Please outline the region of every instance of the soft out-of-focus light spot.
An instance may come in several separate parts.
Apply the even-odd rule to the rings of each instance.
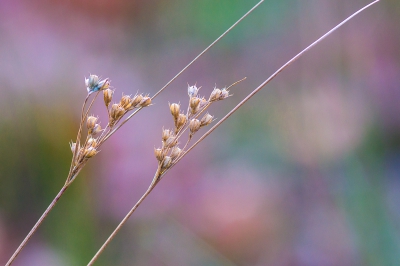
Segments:
[[[364,98],[355,93],[343,91],[336,83],[327,83],[313,89],[305,89],[300,92],[290,94],[286,94],[280,103],[275,104],[274,116],[272,122],[269,126],[276,132],[277,139],[282,142],[288,156],[294,160],[309,165],[314,165],[321,162],[335,160],[345,155],[356,148],[361,142],[364,136],[369,116],[365,105]]]

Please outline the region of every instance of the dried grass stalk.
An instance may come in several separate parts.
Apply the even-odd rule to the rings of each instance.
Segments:
[[[197,118],[201,112],[205,110],[212,102],[224,99],[230,95],[228,89],[222,90],[215,88],[211,94],[209,99],[205,101],[203,107],[201,104],[203,98],[199,101],[195,98],[199,89],[195,86],[189,87],[188,92],[190,98],[188,110],[185,116],[190,122],[185,122],[181,127],[178,122],[179,116],[181,116],[179,104],[171,104],[170,109],[175,125],[175,130],[173,131],[167,129],[163,129],[162,138],[162,147],[155,149],[155,156],[158,161],[158,167],[151,183],[147,190],[127,214],[120,223],[103,244],[88,264],[93,266],[93,264],[129,218],[143,201],[148,196],[165,174],[185,156],[189,152],[202,141],[235,112],[246,102],[264,87],[281,72],[305,53],[355,16],[380,0],[376,0],[357,11],[322,36],[291,59],[287,62],[255,89],[227,114],[205,133],[192,145],[186,149],[192,137],[202,126],[202,124],[207,125],[213,120],[212,116],[204,117],[199,121]],[[178,146],[178,140],[187,128],[189,128],[189,137],[186,143],[181,150]]]

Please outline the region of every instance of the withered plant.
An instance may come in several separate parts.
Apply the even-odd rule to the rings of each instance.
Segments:
[[[98,75],[90,75],[85,81],[86,88],[88,93],[84,101],[81,112],[81,117],[75,142],[70,141],[70,146],[72,153],[72,159],[69,172],[66,179],[65,183],[62,188],[17,249],[6,265],[10,265],[25,246],[35,232],[66,190],[72,183],[90,159],[94,157],[99,151],[100,146],[125,123],[135,115],[140,110],[144,107],[150,106],[152,99],[147,95],[137,94],[132,97],[128,95],[123,95],[118,103],[111,104],[114,92],[111,88],[109,79],[99,80]],[[102,91],[104,102],[108,116],[108,121],[103,130],[97,116],[88,115],[96,99]],[[86,109],[87,102],[92,94],[95,95]],[[83,138],[82,133],[86,123],[86,137]],[[131,112],[129,116],[125,116]]]
[[[229,97],[229,88],[241,81],[236,82],[227,88],[222,89],[214,88],[208,100],[203,97],[197,97],[198,89],[196,86],[188,86],[189,103],[186,113],[181,113],[180,104],[175,103],[168,105],[173,118],[174,124],[174,130],[166,129],[162,129],[162,146],[154,150],[155,156],[158,162],[158,165],[151,183],[147,190],[127,214],[96,253],[88,264],[88,266],[93,264],[129,218],[160,181],[164,175],[184,157],[189,152],[242,106],[246,102],[264,87],[281,72],[305,53],[332,33],[354,17],[380,0],[375,0],[357,11],[323,35],[283,65],[255,89],[205,133],[193,144],[188,149],[188,145],[195,133],[212,122],[213,118],[210,114],[206,113],[199,119],[200,115],[213,103]],[[179,141],[183,133],[188,130],[188,138],[181,150]]]
[[[7,266],[11,265],[50,212],[69,186],[71,185],[90,158],[94,157],[99,151],[99,149],[104,142],[144,107],[149,106],[154,98],[156,97],[164,90],[190,66],[199,58],[235,27],[239,23],[260,5],[265,0],[261,0],[207,47],[179,72],[158,91],[151,97],[141,94],[132,97],[127,95],[123,96],[118,103],[115,103],[110,106],[114,92],[110,87],[110,81],[108,78],[101,80],[95,75],[90,75],[85,81],[86,88],[88,93],[84,101],[82,108],[80,121],[76,141],[70,143],[71,150],[73,155],[69,172],[65,184],[21,243],[10,258],[6,265]],[[104,129],[102,129],[97,117],[92,115],[88,115],[94,102],[101,91],[103,92],[104,102],[106,106],[108,115],[108,123]],[[86,138],[82,141],[82,132],[85,121],[88,130]],[[95,95],[87,108],[85,108],[89,98],[94,93]],[[134,111],[124,119],[124,117],[129,111]]]
[[[111,88],[109,79],[100,80],[98,76],[92,74],[84,81],[88,92],[83,104],[76,141],[70,143],[72,154],[72,160],[65,184],[14,253],[5,266],[12,263],[44,220],[66,190],[72,183],[88,161],[96,155],[104,142],[144,107],[150,106],[153,99],[157,96],[201,56],[265,0],[261,1],[251,9],[203,51],[155,94],[151,98],[149,95],[137,94],[133,96],[124,95],[117,103],[111,104],[114,92]],[[194,143],[189,145],[194,136],[200,129],[209,125],[214,120],[213,116],[206,112],[210,105],[218,101],[224,100],[230,96],[229,89],[243,79],[226,88],[214,88],[208,98],[198,96],[199,87],[194,86],[188,86],[188,92],[189,98],[187,110],[183,112],[179,103],[173,103],[169,105],[174,124],[173,129],[163,129],[161,134],[162,144],[160,148],[155,148],[154,152],[158,165],[149,187],[116,228],[87,265],[93,265],[100,255],[137,208],[150,193],[170,169],[174,166],[189,152],[244,104],[282,71],[306,52],[341,26],[365,9],[380,1],[376,0],[362,8],[333,28],[286,63],[255,89],[236,106],[205,133]],[[108,116],[108,121],[103,130],[100,124],[99,117],[89,114],[93,104],[101,91],[102,93]],[[82,138],[82,133],[85,123],[87,130],[86,137]],[[94,97],[86,109],[86,104],[93,93]],[[186,134],[187,140],[179,143]]]

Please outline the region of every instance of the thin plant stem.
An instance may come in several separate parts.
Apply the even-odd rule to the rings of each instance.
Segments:
[[[347,22],[367,8],[381,0],[377,0],[372,2],[351,15],[314,42],[299,53],[291,59],[281,67],[267,79],[256,88],[225,116],[221,119],[209,130],[204,134],[187,150],[174,162],[174,165],[179,161],[190,151],[210,134],[228,118],[242,106],[246,102],[281,72],[305,53],[318,43],[324,39]],[[159,182],[161,179],[173,166],[160,173],[160,168],[158,168],[150,186],[140,199],[128,213],[113,232],[104,243],[91,260],[88,264],[88,266],[93,264],[122,227],[137,208],[150,193]]]
[[[22,250],[35,232],[49,213],[53,208],[68,187],[68,185],[64,185],[60,191],[50,204],[42,215],[36,223],[31,230],[26,236],[25,238],[16,250],[9,260],[6,265],[7,266],[11,265],[11,264]]]
[[[195,58],[185,67],[173,78],[162,88],[152,97],[152,99],[156,97],[159,94],[169,85],[178,77],[193,63],[207,51],[213,46],[223,37],[228,33],[239,23],[245,18],[261,4],[265,0],[262,0],[259,2],[246,13],[230,27],[220,36],[213,42],[203,51]]]
[[[143,201],[150,193],[155,187],[157,185],[158,181],[156,181],[151,183],[147,190],[138,201],[127,214],[124,218],[108,238],[103,244],[99,250],[96,253],[87,265],[93,265],[93,264],[111,241],[120,230],[122,227],[134,212]],[[157,180],[156,177],[152,180]]]
[[[90,95],[89,93],[86,98],[82,107],[81,119],[75,144],[75,150],[72,157],[72,160],[68,176],[65,184],[63,188],[69,186],[76,177],[77,173],[73,174],[74,164],[79,148],[82,129],[85,119],[94,101],[98,97],[99,92],[98,91],[85,114],[85,107]],[[262,0],[252,8],[221,35],[196,57],[176,75],[168,82],[155,94],[150,98],[153,99],[156,97],[165,89],[176,79],[190,66],[199,58],[219,41],[223,37],[229,32],[240,22],[246,17],[261,4],[265,0]],[[61,194],[57,194],[56,198],[52,202],[52,203],[46,211],[40,218],[24,240],[17,249],[7,264],[7,266],[11,264],[24,247],[31,237],[35,232],[42,222],[46,217],[48,212],[52,209],[58,200],[62,193]],[[141,107],[128,116],[128,117],[115,128],[111,130],[106,135],[102,141],[102,143],[108,139],[112,135],[120,128],[130,119],[138,112],[143,108]]]
[[[222,34],[215,40],[197,56],[187,65],[177,74],[169,81],[157,92],[151,97],[152,101],[155,98],[174,81],[190,66],[206,52],[211,48],[222,38],[228,33],[239,23],[252,12],[265,0],[261,0],[238,20]],[[140,107],[139,109],[134,112],[130,115],[119,125],[110,133],[104,138],[107,139],[113,134],[121,127],[141,109]]]
[[[77,174],[78,174],[80,170],[74,174],[73,172],[74,166],[74,162],[76,158],[78,149],[76,148],[74,154],[73,152],[72,160],[69,173],[67,177],[66,181],[64,185],[60,191],[52,201],[48,207],[29,232],[10,258],[6,265],[7,266],[11,265],[16,258],[40,226],[49,213],[54,207],[62,195],[72,182]],[[81,118],[78,131],[76,143],[76,147],[80,145],[80,141],[82,130],[83,125],[86,118],[94,102],[98,95],[98,92],[91,102],[88,108],[85,113],[85,107],[89,98],[90,94],[87,95],[82,106]]]
[[[234,113],[246,102],[251,98],[264,87],[281,72],[305,53],[336,30],[355,16],[360,13],[367,8],[381,0],[376,0],[357,11],[329,31],[307,47],[287,62],[268,78],[255,89],[238,104],[226,115],[221,119],[201,137],[187,150],[183,153],[175,163],[175,164],[185,155],[192,149],[209,135],[220,125],[228,118]]]
[[[83,123],[83,118],[84,114],[85,106],[90,95],[88,94],[85,99],[83,104],[81,114],[81,118],[79,127],[77,137],[75,144],[77,147],[79,142],[79,137]],[[75,151],[73,153],[72,159],[68,176],[66,181],[67,183],[69,179],[72,172],[72,171],[74,164],[75,159],[77,151],[75,148]]]
[[[75,147],[79,147],[80,146],[80,142],[82,130],[83,125],[86,117],[99,93],[98,91],[95,96],[92,100],[85,114],[85,106],[89,98],[90,94],[87,95],[84,101],[84,103],[82,107],[81,115],[81,119],[78,131],[77,138],[75,143]],[[75,149],[74,154],[73,152],[72,160],[69,173],[67,178],[66,183],[69,183],[71,180],[72,172],[74,167],[74,163],[73,162],[75,161],[78,149]]]

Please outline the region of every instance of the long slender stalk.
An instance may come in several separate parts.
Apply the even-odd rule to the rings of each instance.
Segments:
[[[16,258],[40,226],[49,213],[72,182],[74,177],[80,172],[73,174],[74,165],[74,161],[77,155],[77,150],[76,148],[74,154],[73,152],[72,160],[68,176],[65,183],[60,191],[52,201],[48,207],[29,232],[10,258],[6,265],[7,266],[11,265]],[[83,125],[86,118],[95,100],[98,95],[98,92],[91,102],[85,113],[85,107],[90,95],[88,94],[85,99],[82,108],[81,114],[81,118],[77,136],[76,145],[78,147],[80,139]]]
[[[255,89],[238,104],[227,114],[221,119],[201,137],[187,150],[180,157],[175,163],[176,163],[185,155],[205,138],[209,135],[221,124],[242,106],[246,102],[251,98],[264,87],[274,78],[281,72],[299,58],[305,53],[332,33],[355,16],[363,11],[372,5],[380,1],[381,0],[376,0],[357,11],[326,33],[307,47],[287,62],[268,78]]]
[[[164,90],[175,80],[190,66],[199,58],[219,41],[223,37],[229,32],[240,22],[246,17],[261,4],[265,0],[261,0],[251,9],[222,34],[205,49],[197,56],[177,74],[168,82],[156,93],[150,98],[153,99],[156,97]],[[17,249],[9,260],[7,266],[11,265],[11,264],[22,250],[46,217],[47,215],[57,202],[65,190],[61,194],[59,193],[46,210]],[[84,110],[89,96],[88,94],[85,100],[82,109],[82,114],[76,141],[75,143],[78,148],[79,147],[82,128],[85,119],[88,114],[89,110],[98,94],[98,92],[90,104],[90,106],[85,114]],[[63,188],[69,186],[73,181],[78,174],[73,174],[73,163],[77,155],[77,147],[73,154],[69,173],[65,184]],[[114,129],[105,136],[103,142],[105,141],[112,135],[130,119],[139,111],[143,108],[140,108],[131,114],[122,122]]]
[[[228,33],[239,23],[258,7],[265,0],[261,0],[239,19],[230,27],[206,48],[187,65],[177,74],[168,82],[157,92],[151,97],[152,101],[155,98],[165,89],[175,80],[190,66],[206,52],[211,48],[221,39]],[[109,133],[105,139],[107,139],[113,134],[121,127],[134,115],[138,112],[141,108],[140,108],[127,117],[123,122],[110,133]]]
[[[25,246],[32,236],[40,226],[49,213],[53,208],[68,187],[71,182],[72,173],[74,166],[74,161],[76,157],[77,153],[77,148],[73,154],[69,172],[67,177],[66,182],[60,191],[56,196],[42,215],[38,220],[22,242],[20,244],[8,261],[6,265],[7,266],[11,265],[16,258]],[[76,146],[80,145],[79,144],[82,128],[85,118],[98,94],[95,97],[92,101],[89,107],[85,114],[85,107],[90,95],[87,95],[82,106],[80,123],[77,135]]]
[[[314,46],[320,42],[355,16],[363,11],[367,8],[381,0],[376,0],[357,11],[322,36],[299,53],[287,62],[268,78],[255,89],[246,97],[235,107],[226,115],[221,119],[209,130],[201,137],[187,150],[182,154],[174,164],[174,165],[179,161],[191,150],[209,135],[228,118],[242,106],[246,102],[270,82],[274,78],[281,72],[300,57]],[[94,256],[88,264],[88,266],[93,264],[122,227],[137,208],[150,193],[158,183],[161,179],[172,167],[171,167],[160,174],[160,169],[158,169],[154,178],[153,179],[151,184],[147,190],[139,200],[124,218],[108,238]]]
[[[64,185],[60,191],[50,204],[42,215],[22,242],[14,253],[9,260],[6,265],[7,266],[11,265],[11,264],[22,250],[41,224],[48,214],[53,208],[68,187],[67,185]]]
[[[96,253],[91,260],[87,265],[93,265],[93,264],[108,245],[126,222],[137,208],[150,193],[154,188],[157,184],[158,181],[154,182],[152,182],[152,183],[147,190],[138,201],[127,214],[124,218],[112,233],[97,252]],[[157,179],[152,179],[155,180]]]

